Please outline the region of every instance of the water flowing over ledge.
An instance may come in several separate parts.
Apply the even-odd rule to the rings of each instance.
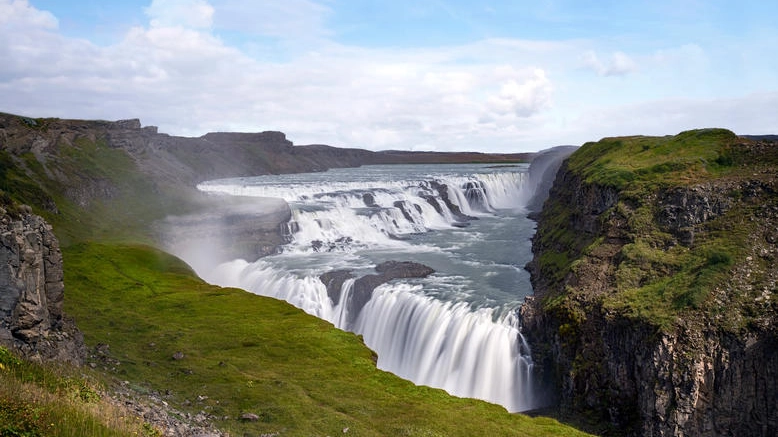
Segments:
[[[263,295],[282,299],[345,330],[363,335],[366,344],[378,353],[378,366],[416,383],[441,388],[456,396],[479,398],[505,406],[510,411],[523,411],[536,407],[532,381],[532,361],[529,348],[521,334],[516,312],[525,296],[531,294],[528,275],[521,269],[531,256],[528,241],[535,229],[523,207],[532,194],[525,166],[512,168],[489,168],[482,166],[374,166],[317,174],[287,175],[214,181],[199,185],[200,190],[237,196],[276,197],[288,201],[294,214],[287,228],[289,242],[281,253],[252,262],[237,259],[197,273],[214,284],[239,287]],[[395,280],[377,287],[357,315],[348,313],[354,279],[344,281],[336,304],[319,278],[322,273],[337,269],[351,270],[356,278],[368,273],[379,262],[389,259],[410,259],[430,266],[437,272],[428,278]]]

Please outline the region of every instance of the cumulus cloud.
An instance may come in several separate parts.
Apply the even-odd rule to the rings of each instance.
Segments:
[[[637,70],[637,65],[629,56],[624,53],[619,51],[612,53],[607,62],[601,61],[596,52],[590,50],[585,52],[581,57],[581,62],[584,67],[592,70],[601,76],[624,76]]]
[[[488,102],[490,109],[499,115],[514,114],[520,117],[528,117],[538,112],[548,105],[551,98],[552,86],[545,73],[542,69],[537,68],[533,70],[530,76],[522,79],[510,79],[502,82],[500,90],[498,94],[489,98]]]
[[[6,111],[38,116],[109,119],[137,117],[173,135],[196,135],[215,130],[283,130],[296,144],[317,143],[376,149],[497,150],[537,150],[562,143],[576,144],[610,134],[664,134],[688,128],[720,124],[740,132],[778,129],[773,115],[778,98],[774,94],[765,102],[752,95],[746,100],[728,103],[708,98],[670,100],[676,90],[686,90],[704,71],[689,71],[689,61],[705,58],[705,53],[695,45],[659,50],[639,58],[643,74],[635,75],[638,63],[624,53],[614,52],[602,59],[590,41],[554,42],[490,39],[459,45],[411,49],[365,48],[340,44],[326,38],[328,8],[306,0],[247,2],[236,0],[154,0],[146,10],[148,23],[129,29],[118,44],[100,46],[59,34],[56,17],[21,0],[0,0],[0,91]],[[284,56],[271,62],[249,54],[243,45],[227,40],[219,32],[228,29],[260,35],[256,43],[284,51]],[[589,74],[581,75],[582,64],[602,76],[623,75],[616,87],[613,81],[592,81]],[[312,39],[301,45],[279,43],[276,39],[293,38],[307,28]],[[653,103],[635,107],[635,90],[648,90]],[[661,82],[664,94],[660,95],[650,85]],[[696,69],[706,64],[693,61]]]
[[[27,26],[34,28],[56,29],[58,26],[58,20],[50,13],[46,11],[40,11],[31,6],[27,0],[5,0],[0,3],[0,26],[6,29],[15,28],[22,31]]]

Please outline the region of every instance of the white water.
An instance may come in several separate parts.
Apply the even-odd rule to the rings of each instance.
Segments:
[[[531,375],[532,363],[529,348],[520,332],[516,312],[524,297],[531,293],[528,277],[521,267],[530,259],[529,240],[534,230],[522,207],[532,193],[525,192],[526,168],[492,169],[481,166],[373,166],[311,175],[289,175],[214,181],[200,185],[200,190],[246,196],[281,197],[291,204],[295,222],[290,226],[291,240],[282,254],[253,261],[235,260],[198,273],[211,283],[240,288],[284,300],[343,329],[362,334],[366,344],[378,353],[378,366],[419,384],[442,388],[456,396],[479,398],[505,406],[510,412],[535,408]],[[353,280],[345,281],[338,304],[334,304],[318,276],[327,271],[348,268],[358,277],[372,272],[373,265],[388,259],[415,261],[432,266],[437,272],[429,278],[398,280],[379,286],[358,314],[346,314]],[[441,195],[442,191],[462,213],[480,218],[460,229],[456,211],[448,208]],[[434,183],[446,185],[441,191]]]

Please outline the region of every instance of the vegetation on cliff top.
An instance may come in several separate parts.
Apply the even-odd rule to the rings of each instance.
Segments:
[[[734,162],[732,146],[741,140],[733,132],[723,129],[703,129],[683,132],[675,136],[656,137],[642,136],[605,138],[597,142],[590,142],[585,144],[570,157],[568,168],[584,177],[586,182],[619,189],[625,188],[632,183],[641,184],[652,182],[690,184],[703,180],[722,176],[731,170]]]
[[[681,316],[697,310],[719,315],[722,326],[736,331],[754,320],[741,314],[758,311],[745,309],[757,296],[726,292],[739,287],[732,283],[735,269],[743,266],[765,233],[764,225],[754,218],[774,201],[775,171],[778,161],[778,147],[755,149],[755,144],[724,129],[702,129],[665,137],[618,137],[585,144],[569,158],[566,169],[586,187],[593,187],[597,194],[576,194],[602,197],[588,202],[601,202],[602,211],[589,211],[590,217],[558,201],[548,206],[543,227],[539,230],[536,243],[539,247],[554,248],[543,253],[538,261],[540,271],[548,275],[549,282],[562,285],[570,272],[589,288],[563,285],[564,293],[551,293],[545,297],[545,308],[566,313],[567,329],[573,329],[586,314],[576,301],[596,301],[607,311],[612,311],[666,330]],[[613,271],[601,272],[597,266],[606,258]],[[587,220],[596,231],[575,228]],[[730,301],[729,314],[721,307],[723,299]],[[594,300],[582,295],[598,295]],[[590,289],[596,282],[598,290]],[[599,280],[589,280],[600,274]]]

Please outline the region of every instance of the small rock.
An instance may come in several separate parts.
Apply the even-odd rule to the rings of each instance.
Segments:
[[[259,416],[253,413],[243,413],[239,416],[239,420],[246,422],[255,422],[259,420]]]
[[[182,352],[178,351],[179,352],[175,352],[172,357],[174,361],[175,360],[181,360],[184,358],[184,354]]]

